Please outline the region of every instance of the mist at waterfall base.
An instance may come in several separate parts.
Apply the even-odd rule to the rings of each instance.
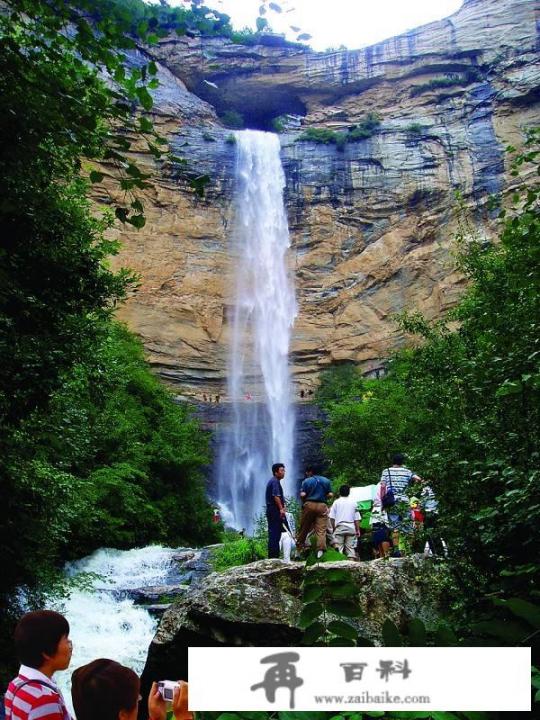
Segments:
[[[89,556],[65,566],[68,578],[85,581],[81,588],[72,590],[69,597],[56,608],[65,615],[70,625],[70,638],[73,643],[73,654],[69,669],[54,675],[67,703],[71,709],[71,673],[78,667],[98,658],[111,658],[129,667],[140,675],[144,667],[149,646],[155,633],[158,621],[141,606],[136,606],[128,591],[139,588],[165,584],[170,581],[176,566],[172,558],[179,550],[158,546],[150,546],[126,551],[102,548]]]
[[[280,157],[280,143],[277,134],[249,130],[236,132],[237,156],[235,178],[236,190],[231,250],[235,275],[235,294],[231,322],[231,338],[227,392],[231,414],[221,441],[217,467],[217,499],[225,524],[251,531],[257,516],[264,512],[264,493],[266,482],[271,476],[271,465],[276,462],[284,462],[287,472],[283,485],[286,497],[295,491],[294,441],[295,419],[289,368],[289,352],[291,332],[297,312],[293,281],[287,267],[287,254],[290,244],[287,218],[283,198],[285,177]]]

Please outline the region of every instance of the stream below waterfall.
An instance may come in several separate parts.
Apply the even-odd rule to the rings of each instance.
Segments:
[[[71,673],[76,668],[100,657],[111,658],[131,668],[140,675],[144,667],[148,649],[160,620],[144,606],[136,603],[140,600],[140,591],[146,588],[167,587],[190,583],[203,573],[188,562],[179,562],[183,555],[194,556],[195,552],[185,548],[176,549],[156,545],[125,551],[110,549],[100,549],[89,556],[66,565],[66,576],[76,582],[67,599],[63,599],[57,608],[66,616],[70,625],[70,638],[73,643],[73,654],[69,670],[54,675],[71,710]]]

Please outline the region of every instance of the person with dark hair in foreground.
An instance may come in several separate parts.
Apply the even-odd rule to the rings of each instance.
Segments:
[[[60,614],[54,611],[42,610],[24,614],[16,627],[14,637],[17,654],[21,664],[17,677],[9,683],[4,700],[5,704],[6,720],[72,720],[61,693],[52,677],[56,671],[68,669],[72,653],[72,644],[69,638],[69,622]]]
[[[141,699],[139,678],[134,671],[110,659],[98,659],[75,670],[72,676],[72,698],[77,720],[137,720],[138,704]],[[175,720],[192,720],[193,714],[188,711],[188,684],[180,680],[175,688],[172,704],[173,713]],[[167,711],[166,702],[161,696],[156,682],[154,682],[148,700],[149,720],[165,720]]]

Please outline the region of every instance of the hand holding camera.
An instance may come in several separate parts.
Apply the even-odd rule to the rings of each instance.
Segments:
[[[179,682],[167,680],[163,680],[158,682],[158,690],[164,700],[168,702],[172,702],[174,697],[174,692],[175,688],[180,687]]]
[[[177,681],[163,680],[164,681],[154,682],[148,700],[149,720],[165,720],[167,711],[167,703],[172,703],[172,709],[175,720],[193,720],[194,716],[188,709],[188,686],[187,682],[181,680]]]

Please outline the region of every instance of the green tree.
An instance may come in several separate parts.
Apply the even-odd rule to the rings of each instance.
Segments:
[[[135,35],[151,46],[167,29],[160,26],[160,18],[149,17],[133,27],[133,3],[108,0],[7,0],[0,14],[0,221],[3,230],[0,249],[0,456],[3,514],[0,537],[5,559],[0,588],[0,600],[11,602],[12,617],[17,610],[12,594],[15,586],[50,581],[53,572],[68,555],[90,551],[103,541],[123,547],[153,540],[194,542],[211,537],[210,521],[199,470],[206,457],[206,446],[186,407],[175,407],[171,397],[147,371],[140,348],[122,331],[111,325],[113,310],[135,278],[128,270],[113,272],[106,262],[119,248],[104,235],[116,218],[137,228],[144,224],[143,205],[133,193],[147,187],[148,176],[129,155],[133,136],[145,137],[150,152],[158,161],[165,146],[145,112],[152,108],[151,91],[158,85],[155,62],[129,62],[127,54],[136,47]],[[102,183],[104,172],[102,162],[124,197],[100,218],[86,197],[90,183]],[[192,25],[202,20],[199,10],[188,18]]]
[[[345,482],[355,485],[364,485],[377,482],[382,468],[387,466],[391,455],[411,445],[425,421],[425,416],[395,372],[385,382],[362,378],[354,368],[349,368],[345,373],[343,369],[323,380],[317,397],[319,402],[323,401],[329,421],[324,433],[324,453],[331,463],[336,483]]]
[[[538,168],[539,132],[530,132],[523,150],[515,156],[512,174],[516,186],[501,203],[508,208],[500,213],[500,240],[494,244],[473,238],[465,221],[458,238],[459,264],[470,285],[458,307],[447,318],[432,325],[416,314],[402,317],[402,328],[422,338],[420,347],[399,352],[389,364],[389,376],[369,386],[370,398],[366,391],[351,399],[350,392],[357,392],[358,379],[349,383],[345,398],[330,403],[326,447],[329,458],[343,474],[352,478],[372,475],[377,453],[385,444],[390,452],[397,446],[407,452],[416,470],[429,479],[439,497],[443,521],[441,531],[449,543],[454,560],[453,565],[470,607],[480,606],[483,593],[492,592],[522,596],[535,595],[539,572],[536,548],[536,529],[540,520],[538,452],[540,389],[538,334],[540,319],[540,226]]]

